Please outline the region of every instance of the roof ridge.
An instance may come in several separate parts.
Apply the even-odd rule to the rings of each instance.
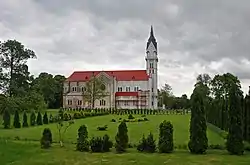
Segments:
[[[115,72],[113,71],[118,72],[121,71],[119,72],[126,71],[147,71],[144,69],[131,70],[127,69],[129,70],[94,70],[80,71],[74,71],[75,73],[88,72]]]

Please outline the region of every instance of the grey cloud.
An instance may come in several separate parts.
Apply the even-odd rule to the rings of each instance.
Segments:
[[[237,1],[233,0],[158,0],[153,1],[147,0],[140,0],[136,1],[132,0],[123,1],[119,0],[86,0],[82,1],[78,0],[26,0],[21,2],[17,1],[0,1],[0,39],[13,38],[18,39],[26,45],[36,51],[38,58],[37,62],[31,62],[31,67],[33,71],[46,70],[58,73],[60,72],[69,74],[73,70],[78,70],[93,66],[93,68],[97,66],[104,67],[135,68],[144,67],[145,45],[148,37],[150,24],[154,24],[154,30],[159,46],[159,65],[161,76],[160,80],[162,85],[166,81],[173,85],[173,89],[178,93],[182,91],[186,93],[190,91],[195,80],[195,76],[201,72],[208,72],[212,74],[228,71],[237,74],[242,80],[244,84],[249,78],[249,65],[241,62],[242,58],[250,60],[250,48],[248,45],[250,41],[250,0],[244,0]],[[210,64],[215,62],[222,66],[216,67]],[[230,60],[225,62],[225,57]],[[188,83],[189,87],[185,87]]]

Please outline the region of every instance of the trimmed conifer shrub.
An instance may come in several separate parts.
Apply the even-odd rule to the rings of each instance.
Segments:
[[[19,115],[19,113],[16,109],[14,116],[14,121],[13,126],[16,128],[20,128],[21,126]]]
[[[10,115],[9,111],[5,110],[3,116],[3,121],[4,129],[6,129],[10,128],[10,121],[11,123],[10,118],[11,118]]]
[[[191,153],[196,154],[204,154],[206,151],[208,147],[207,131],[207,127],[205,115],[206,115],[205,112],[204,95],[202,89],[203,89],[202,86],[196,86],[194,90],[192,95],[191,96],[191,111],[190,130],[190,139],[188,145],[188,147]]]
[[[44,124],[48,124],[49,123],[47,113],[46,111],[43,117],[43,122]]]
[[[36,124],[36,117],[35,112],[32,112],[30,116],[30,124],[31,126],[35,126]]]
[[[120,153],[125,152],[128,146],[128,140],[129,142],[128,133],[128,128],[127,130],[126,122],[124,121],[122,121],[118,127],[118,131],[115,138],[116,142],[115,147],[117,152]]]
[[[240,90],[235,86],[237,85],[232,85],[232,86],[229,92],[229,130],[227,138],[226,147],[229,153],[235,155],[243,155],[244,151],[243,137],[242,126],[241,110],[240,109],[242,108],[241,104],[242,94]]]
[[[84,125],[82,125],[78,130],[78,137],[77,141],[76,150],[83,152],[85,151],[89,151],[89,147],[88,134],[87,127]]]
[[[43,125],[41,112],[38,112],[37,119],[36,123],[37,121],[37,125]]]
[[[45,128],[43,132],[42,137],[40,141],[41,145],[41,148],[46,149],[51,147],[52,141],[52,134],[50,129],[49,128]]]
[[[173,152],[174,148],[173,137],[173,126],[171,122],[169,121],[164,120],[160,125],[159,128],[159,135],[158,148],[160,153],[169,153]]]
[[[28,121],[27,123],[28,118],[27,120],[27,115],[25,111],[23,114],[23,127],[28,127]]]

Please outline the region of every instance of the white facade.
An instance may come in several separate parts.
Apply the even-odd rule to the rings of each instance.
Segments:
[[[158,109],[158,70],[157,44],[155,39],[153,35],[153,30],[151,26],[150,38],[149,37],[146,49],[146,66],[145,70],[141,70],[113,71],[93,71],[93,75],[94,73],[97,78],[100,78],[105,87],[106,96],[101,99],[95,101],[94,108],[106,108],[129,109],[140,109],[144,108],[149,109]],[[84,108],[92,106],[84,97],[84,92],[86,89],[86,80],[89,76],[90,70],[85,72],[75,72],[66,80],[64,84],[63,105],[64,108]],[[131,79],[127,78],[131,75]]]

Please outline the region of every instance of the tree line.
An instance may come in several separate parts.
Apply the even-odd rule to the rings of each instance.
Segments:
[[[62,75],[54,75],[44,72],[41,73],[36,77],[30,74],[28,66],[26,61],[37,58],[35,53],[32,49],[25,48],[23,44],[16,40],[9,40],[0,42],[0,104],[0,113],[3,113],[7,109],[13,113],[17,110],[42,110],[46,108],[59,108],[62,104],[62,96],[63,82],[65,81],[65,77]]]
[[[232,154],[241,155],[244,153],[244,140],[249,142],[249,138],[250,118],[250,106],[249,93],[244,99],[243,93],[239,79],[235,76],[230,73],[226,73],[221,75],[215,75],[212,80],[208,74],[202,74],[198,76],[197,81],[195,88],[191,97],[191,104],[190,139],[194,139],[188,144],[193,148],[201,153],[205,152],[207,145],[207,139],[206,132],[207,126],[206,122],[210,123],[225,131],[226,135],[224,137],[226,140],[226,147],[228,151]]]
[[[175,96],[172,91],[172,87],[169,84],[165,83],[158,91],[158,106],[164,108],[165,105],[165,109],[174,109],[172,110],[181,109],[189,109],[190,107],[190,98],[189,100],[186,94],[184,94],[180,97]]]

